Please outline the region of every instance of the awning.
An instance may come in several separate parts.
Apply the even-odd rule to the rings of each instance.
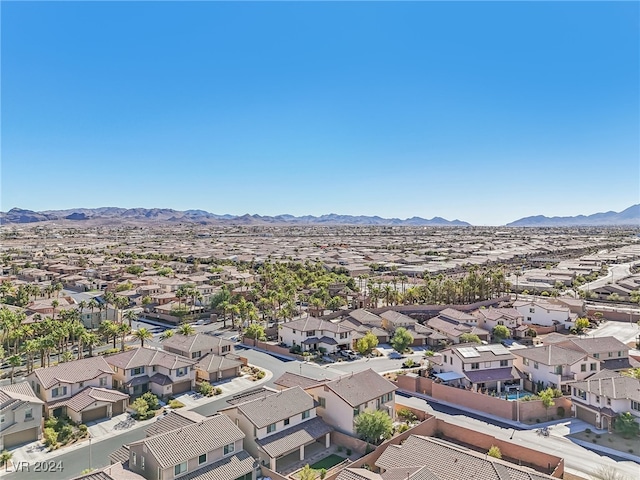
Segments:
[[[454,372],[445,372],[441,373],[435,374],[435,376],[444,382],[450,381],[453,380],[465,378],[465,376],[461,374]]]

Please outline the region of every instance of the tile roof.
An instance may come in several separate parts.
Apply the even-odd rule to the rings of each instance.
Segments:
[[[327,424],[319,417],[314,418],[264,438],[255,440],[259,446],[272,458],[276,458],[291,451],[316,440],[333,431],[333,428]]]
[[[323,382],[322,381],[301,375],[296,374],[294,373],[286,372],[279,377],[273,382],[274,384],[282,387],[287,388],[298,386],[304,389],[310,386],[313,386]]]
[[[199,414],[193,411],[179,410],[173,410],[161,417],[158,417],[154,424],[147,428],[146,435],[148,437],[174,430],[202,421],[206,420],[206,417]]]
[[[413,473],[421,472],[420,475],[410,476],[409,479],[429,480],[433,479],[444,480],[463,480],[474,478],[485,480],[533,480],[554,478],[534,471],[524,467],[518,467],[497,459],[450,444],[440,442],[434,438],[410,435],[401,446],[395,445],[389,445],[374,464],[379,467],[391,472],[401,470],[406,471],[412,467],[425,467],[429,470],[417,470]]]
[[[528,359],[541,364],[550,366],[567,365],[572,365],[579,361],[587,358],[587,353],[569,349],[553,344],[545,346],[539,346],[512,350],[513,355]]]
[[[142,443],[163,469],[169,467],[232,443],[241,439],[245,436],[229,417],[218,414],[203,421],[174,430],[159,434],[130,444],[131,447]]]
[[[395,325],[396,324],[412,324],[417,323],[415,319],[396,311],[392,310],[388,310],[381,313],[380,317]]]
[[[559,344],[561,346],[567,348],[581,351],[589,354],[613,351],[619,351],[628,352],[629,347],[613,336],[606,336],[608,337],[582,338],[573,338]]]
[[[126,445],[121,446],[121,447],[114,451],[109,455],[109,459],[111,463],[116,463],[120,462],[124,463],[129,460],[129,447]]]
[[[640,380],[630,377],[621,375],[616,372],[606,370],[602,370],[585,380],[571,383],[572,387],[602,396],[614,399],[629,399],[640,403]]]
[[[21,382],[16,384],[0,386],[0,410],[19,405],[22,403],[44,404],[45,403],[36,396],[28,382]]]
[[[239,411],[245,415],[258,429],[296,415],[315,407],[315,403],[312,397],[299,387],[293,387],[288,389],[273,393],[269,395],[242,403],[236,405]]]
[[[277,392],[277,390],[271,388],[265,387],[261,387],[253,390],[246,391],[242,393],[234,395],[232,398],[227,400],[227,404],[236,405],[248,402],[256,399],[263,398],[267,396]]]
[[[307,317],[305,318],[281,324],[282,328],[288,328],[303,331],[309,331],[313,330],[326,331],[336,333],[350,332],[356,330],[347,322],[332,322],[312,317]]]
[[[325,383],[326,388],[330,389],[345,401],[349,406],[355,407],[380,397],[385,394],[395,391],[397,387],[370,368],[361,372],[350,374]]]
[[[219,356],[211,353],[205,355],[199,359],[195,369],[203,370],[209,372],[217,372],[242,366],[242,362],[238,360],[235,360],[226,356]]]
[[[381,327],[382,323],[382,318],[366,310],[362,309],[358,309],[349,313],[349,316],[364,325],[374,326]]]
[[[382,476],[379,474],[363,468],[346,468],[341,471],[335,480],[382,480]],[[406,473],[405,478],[406,480]]]
[[[198,333],[193,335],[187,335],[176,334],[162,341],[163,348],[169,347],[177,350],[190,352],[204,350],[215,349],[218,347],[234,345],[234,342],[219,336],[206,335],[202,333]]]
[[[160,366],[170,369],[175,369],[195,365],[196,361],[179,355],[146,347],[139,347],[123,352],[103,357],[108,364],[123,369],[127,369],[144,366]]]
[[[128,469],[128,464],[126,463],[117,462],[109,466],[74,478],[73,480],[144,480],[144,477]]]
[[[96,402],[102,402],[113,403],[130,398],[128,394],[113,390],[95,387],[87,387],[71,397],[48,403],[48,409],[52,409],[65,406],[76,412],[81,412]]]
[[[232,455],[224,458],[218,461],[180,477],[183,480],[234,480],[239,478],[248,473],[252,472],[254,468],[255,459],[248,454],[244,449]]]
[[[71,384],[91,380],[99,377],[104,374],[113,374],[113,371],[103,356],[96,356],[63,363],[50,367],[40,368],[33,371],[31,375],[35,376],[46,390],[60,383],[67,383]]]
[[[481,345],[474,343],[466,343],[464,344],[459,344],[448,348],[442,351],[443,354],[449,352],[458,356],[463,364],[500,360],[508,360],[514,358],[513,354],[501,344]],[[473,355],[469,355],[465,354],[466,349],[474,351]]]
[[[460,323],[471,322],[475,323],[477,321],[476,317],[470,314],[456,310],[452,308],[446,308],[439,312],[438,316],[442,318],[447,318]]]

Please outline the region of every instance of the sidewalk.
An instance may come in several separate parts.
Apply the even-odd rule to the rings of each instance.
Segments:
[[[43,445],[41,441],[31,443],[12,450],[14,463],[23,461],[32,464],[46,460],[51,460],[58,456],[65,454],[77,449],[96,444],[102,441],[149,425],[157,420],[157,416],[144,421],[136,421],[132,427],[125,429],[115,429],[114,427],[122,421],[128,419],[129,413],[125,413],[97,422],[89,422],[87,426],[91,438],[77,442],[72,445],[49,452]],[[247,376],[237,377],[229,381],[218,382],[211,385],[222,389],[222,394],[209,397],[203,396],[190,392],[174,397],[186,405],[180,410],[189,410],[202,405],[225,398],[258,386],[270,380],[273,376],[273,372],[260,367],[265,373],[265,377],[256,381],[250,380]],[[3,468],[0,472],[0,476],[5,473]]]

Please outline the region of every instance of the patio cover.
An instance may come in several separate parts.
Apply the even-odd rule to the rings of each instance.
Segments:
[[[512,367],[505,367],[507,368],[502,368],[482,370],[468,371],[466,373],[466,377],[473,383],[481,383],[493,381],[508,381],[516,379],[512,373]]]
[[[435,374],[435,376],[444,382],[459,379],[465,378],[465,376],[456,372],[445,372],[441,373]]]
[[[322,437],[334,429],[325,423],[319,416],[265,438],[256,440],[258,444],[272,459],[288,453],[303,445],[308,444]]]

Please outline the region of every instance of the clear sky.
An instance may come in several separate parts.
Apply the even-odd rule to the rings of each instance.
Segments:
[[[640,202],[640,10],[638,2],[304,3],[151,3],[107,2],[19,3],[1,2],[2,183],[1,210],[17,207],[35,210],[106,206],[202,209],[221,214],[357,214],[404,218],[413,216],[457,218],[479,225],[503,224],[527,215],[571,215],[623,209]]]

